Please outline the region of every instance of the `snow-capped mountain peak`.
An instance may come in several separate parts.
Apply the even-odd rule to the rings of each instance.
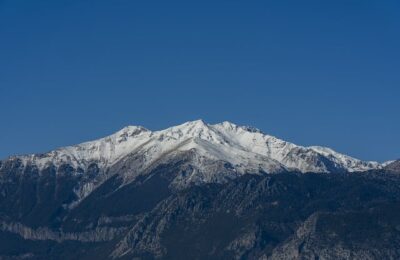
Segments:
[[[196,120],[162,130],[154,132],[140,126],[128,126],[107,137],[73,146],[58,149],[46,154],[38,155],[22,156],[24,163],[30,163],[42,168],[49,164],[60,165],[64,163],[69,163],[76,167],[85,168],[89,163],[96,162],[102,167],[110,167],[125,157],[139,154],[146,157],[142,166],[150,165],[167,154],[189,151],[194,151],[202,157],[210,160],[227,162],[240,172],[253,172],[262,171],[271,173],[294,170],[302,172],[345,172],[362,171],[383,167],[378,162],[365,162],[336,152],[329,148],[316,146],[306,147],[296,145],[266,134],[255,128],[237,125],[227,121],[216,124],[208,124],[201,120]]]
[[[175,138],[179,139],[180,138],[188,139],[186,138],[198,138],[211,141],[215,141],[218,137],[213,131],[211,127],[202,120],[198,120],[194,121],[190,121],[183,124],[165,129],[160,131],[154,132],[155,135],[166,136]]]

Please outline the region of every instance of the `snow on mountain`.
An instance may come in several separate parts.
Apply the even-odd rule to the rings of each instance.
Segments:
[[[381,167],[385,167],[397,161],[395,160],[390,160],[385,162],[384,161],[381,165],[383,166]]]
[[[376,162],[365,162],[336,152],[328,148],[316,146],[308,147],[299,146],[279,139],[273,136],[267,135],[255,128],[240,126],[227,122],[212,125],[199,120],[185,123],[159,131],[152,131],[139,126],[128,126],[109,136],[101,139],[58,149],[45,154],[20,156],[24,164],[33,164],[42,169],[51,163],[57,166],[67,162],[76,168],[80,167],[84,169],[91,163],[95,162],[101,167],[105,168],[110,167],[128,156],[140,154],[145,158],[141,166],[143,170],[167,153],[175,152],[194,151],[200,156],[212,160],[229,162],[237,172],[262,172],[275,173],[290,170],[296,170],[302,172],[316,172],[325,173],[342,171],[353,172],[381,168],[380,164]]]

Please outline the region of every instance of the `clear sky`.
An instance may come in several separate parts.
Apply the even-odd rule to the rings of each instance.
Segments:
[[[201,118],[207,122],[214,123],[226,120],[259,128],[265,132],[301,145],[323,145],[362,159],[383,161],[400,157],[400,0],[272,1],[132,1],[40,0],[36,1],[0,0],[0,157],[44,151],[105,136],[127,125],[141,125],[154,130]]]

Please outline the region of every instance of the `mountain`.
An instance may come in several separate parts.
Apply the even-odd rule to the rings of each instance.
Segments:
[[[262,171],[272,173],[291,171],[328,173],[333,172],[351,172],[382,168],[378,162],[365,162],[336,152],[331,149],[317,146],[305,147],[296,145],[266,134],[255,128],[240,126],[227,122],[213,125],[207,124],[201,120],[197,120],[163,130],[153,132],[140,126],[128,126],[112,135],[98,140],[63,148],[45,154],[14,157],[22,160],[23,165],[34,165],[41,169],[53,164],[57,167],[66,163],[77,169],[87,169],[88,165],[95,163],[102,168],[109,168],[128,157],[139,156],[143,158],[142,167],[146,168],[168,156],[183,152],[194,151],[202,160],[213,161],[222,161],[229,164],[239,174]],[[199,168],[205,167],[199,161]]]
[[[397,209],[400,199],[400,178],[396,161],[383,164],[358,160],[327,148],[315,146],[305,147],[296,145],[266,134],[255,128],[240,126],[227,122],[212,125],[198,120],[159,131],[151,131],[139,126],[129,126],[105,138],[55,150],[44,154],[14,156],[0,162],[0,259],[151,259],[155,258],[178,259],[233,259],[379,259],[400,257]]]

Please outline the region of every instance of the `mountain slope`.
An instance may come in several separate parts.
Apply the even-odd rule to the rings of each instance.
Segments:
[[[384,169],[389,171],[394,172],[400,173],[400,160],[395,160],[397,161],[392,161],[385,164]]]
[[[398,176],[383,176],[383,172],[377,175],[367,173],[363,175],[320,175],[316,174],[300,175],[287,174],[263,176],[244,176],[225,184],[194,187],[177,193],[162,202],[133,226],[127,234],[117,245],[111,255],[116,258],[131,259],[135,257],[144,258],[147,254],[168,259],[316,259],[397,259],[400,255],[400,234],[396,228],[400,222],[398,216],[400,193]]]

